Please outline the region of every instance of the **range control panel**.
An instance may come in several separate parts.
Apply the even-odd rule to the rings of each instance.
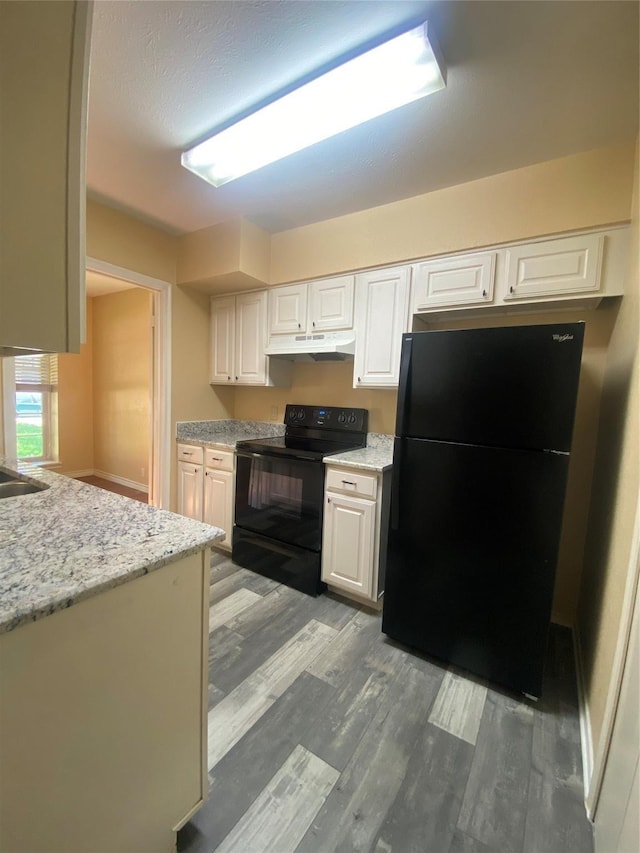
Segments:
[[[284,424],[294,426],[302,426],[312,428],[326,428],[336,430],[346,430],[358,432],[366,432],[368,423],[368,413],[367,409],[286,404]]]

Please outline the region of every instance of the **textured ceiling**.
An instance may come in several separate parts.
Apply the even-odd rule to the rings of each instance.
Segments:
[[[240,215],[271,231],[279,231],[541,161],[634,138],[638,128],[638,3],[609,0],[602,2],[484,2],[433,2],[348,0],[215,0],[211,2],[96,2],[91,61],[87,178],[90,192],[97,198],[131,211],[178,233],[196,230]],[[427,20],[439,40],[448,75],[446,89],[216,189],[180,167],[180,153],[186,147],[298,81],[385,34]]]

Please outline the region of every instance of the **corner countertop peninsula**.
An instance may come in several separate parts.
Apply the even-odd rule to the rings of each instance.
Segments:
[[[222,530],[121,496],[46,470],[0,457],[0,470],[46,488],[33,494],[0,499],[0,634],[12,630],[22,624],[35,621],[101,592],[144,575],[172,562],[205,549],[225,534]]]
[[[0,849],[19,853],[89,853],[175,850],[176,832],[207,798],[207,678],[209,615],[210,545],[223,536],[224,531],[50,472],[0,459],[0,470],[45,488],[27,495],[0,498],[0,767]]]

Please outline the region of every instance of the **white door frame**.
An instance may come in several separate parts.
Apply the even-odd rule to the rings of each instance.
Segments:
[[[153,360],[154,364],[152,388],[151,439],[151,476],[149,486],[149,504],[160,508],[169,509],[170,503],[170,483],[172,438],[171,433],[171,306],[172,298],[171,283],[93,258],[86,257],[86,270],[129,282],[153,292],[155,309],[154,320],[155,327]]]
[[[595,818],[611,742],[628,649],[635,600],[640,579],[640,495],[639,493],[632,537],[627,574],[617,641],[601,732],[594,759],[594,763],[585,803],[588,817],[593,821]]]

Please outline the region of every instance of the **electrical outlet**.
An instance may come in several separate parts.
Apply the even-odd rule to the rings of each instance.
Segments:
[[[271,413],[270,417],[272,421],[276,421],[278,418],[278,407],[274,405],[275,406],[271,406]]]

